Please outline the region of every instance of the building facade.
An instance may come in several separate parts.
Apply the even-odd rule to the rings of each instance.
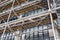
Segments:
[[[60,40],[60,0],[0,0],[0,40]]]

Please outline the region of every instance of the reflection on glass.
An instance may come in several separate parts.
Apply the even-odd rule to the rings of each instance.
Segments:
[[[20,31],[21,34],[20,35],[20,38],[21,40],[54,40],[53,32],[51,28],[50,29],[48,29],[48,25],[35,26],[37,27],[29,28],[29,29],[24,29],[24,30]],[[15,40],[15,37],[13,31],[12,33],[7,33],[3,36],[3,40]],[[50,25],[49,26],[50,26]],[[21,32],[22,32],[22,33]]]

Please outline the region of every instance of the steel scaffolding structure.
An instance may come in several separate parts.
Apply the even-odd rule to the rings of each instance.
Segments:
[[[7,29],[8,28],[12,33],[14,30],[11,28],[15,26],[18,26],[18,25],[15,25],[19,23],[19,26],[23,26],[24,24],[32,23],[37,21],[40,21],[40,22],[38,22],[38,24],[35,25],[38,26],[41,21],[46,19],[46,17],[51,16],[49,17],[50,19],[49,19],[52,26],[53,35],[54,35],[54,40],[60,40],[60,38],[59,39],[56,37],[55,26],[56,23],[54,24],[54,21],[56,21],[57,18],[55,20],[52,14],[56,14],[57,15],[57,11],[56,10],[60,9],[60,6],[58,6],[56,2],[57,0],[51,0],[52,2],[50,2],[50,0],[47,0],[48,10],[45,11],[43,11],[37,14],[32,15],[25,17],[24,18],[22,17],[21,19],[20,16],[22,16],[22,14],[20,16],[18,16],[18,14],[16,13],[16,11],[24,9],[24,8],[30,7],[30,6],[35,5],[41,2],[42,0],[35,0],[31,2],[27,2],[24,4],[19,5],[17,7],[14,7],[14,4],[16,0],[11,0],[5,3],[3,3],[0,5],[1,8],[3,6],[6,4],[6,5],[10,3],[10,1],[13,2],[11,8],[10,9],[2,12],[1,12],[1,16],[0,17],[3,18],[4,23],[0,24],[0,27],[1,29],[0,30],[3,30],[3,32],[1,36],[1,40],[3,40],[3,37]],[[10,17],[12,15],[12,11],[14,14],[18,19],[15,20],[9,21]],[[4,18],[2,16],[4,16],[8,14],[8,17],[7,17],[7,22],[5,22]],[[26,23],[25,21],[30,21]],[[36,18],[40,18],[38,20]],[[58,28],[58,26],[56,26],[56,28]],[[24,40],[23,38],[22,40]],[[36,19],[34,20],[34,19]],[[14,25],[12,26],[12,25]],[[43,0],[44,1],[44,0]],[[43,24],[44,25],[44,24]],[[34,31],[35,32],[35,31]],[[18,39],[17,39],[18,40]]]

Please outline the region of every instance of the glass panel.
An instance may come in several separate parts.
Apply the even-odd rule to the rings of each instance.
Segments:
[[[49,36],[44,36],[44,40],[49,40]]]
[[[51,38],[50,36],[50,40],[54,40],[54,39],[53,35]]]
[[[44,30],[44,35],[46,35],[44,36],[49,35],[48,32],[48,30]]]
[[[50,37],[53,36],[53,32],[52,29],[49,29],[49,35]]]
[[[25,40],[25,34],[22,34],[22,40]]]
[[[28,0],[28,2],[32,1],[34,0]]]
[[[39,30],[43,30],[41,25],[40,27],[39,25]]]
[[[21,40],[54,40],[53,33],[52,29],[47,29],[48,25],[42,25],[44,26],[39,26],[32,28],[21,30],[20,31],[22,32],[20,36]],[[15,36],[14,36],[13,32],[9,33],[6,33],[3,38],[3,40],[15,40]]]
[[[34,40],[38,40],[38,27],[34,27]]]
[[[41,36],[40,35],[39,40],[43,40],[43,36]]]
[[[46,25],[43,25],[43,29],[48,29]]]
[[[30,31],[30,40],[33,40],[33,28],[31,28]]]

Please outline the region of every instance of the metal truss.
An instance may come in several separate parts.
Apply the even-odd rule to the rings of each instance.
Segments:
[[[10,1],[4,1],[0,3],[1,4],[0,7],[4,6],[13,2],[13,0],[8,0]]]
[[[15,24],[20,22],[22,22],[23,24],[23,25],[25,20],[30,20],[30,21],[35,22],[34,20],[31,19],[43,16],[50,14],[50,18],[51,18],[51,24],[52,24],[53,33],[54,33],[54,38],[56,40],[56,35],[55,35],[55,31],[54,31],[54,23],[53,22],[54,22],[53,18],[52,18],[52,13],[55,13],[55,10],[60,8],[60,7],[55,7],[52,9],[50,8],[50,3],[49,3],[49,0],[46,1],[48,2],[48,7],[49,7],[49,10],[48,11],[46,11],[33,15],[27,17],[21,18],[16,14],[16,12],[13,10],[18,9],[22,7],[22,8],[26,8],[22,6],[25,6],[26,5],[26,7],[28,6],[29,7],[28,5],[30,4],[26,5],[25,3],[24,5],[21,6],[19,6],[15,8],[13,7],[14,5],[15,0],[13,0],[13,3],[12,6],[10,10],[6,11],[6,12],[9,12],[8,19],[7,22],[4,21],[6,23],[0,24],[0,27],[4,28],[3,27],[5,27],[2,35],[1,40],[3,40],[3,36],[4,36],[6,29],[8,27],[10,31],[15,31],[11,29],[10,25]],[[15,16],[16,15],[18,19],[17,20],[14,20],[9,22],[9,19],[11,15],[11,11],[13,11]],[[37,0],[36,1],[34,1],[34,3],[32,2],[33,3],[32,5],[36,4],[40,2],[40,0],[38,0],[39,2],[36,3]],[[5,14],[5,12],[1,14]],[[55,5],[55,2],[54,2],[54,5]],[[45,17],[42,18],[45,19]],[[39,23],[37,24],[38,25]],[[0,6],[2,6],[0,5]],[[3,19],[3,20],[5,20]],[[30,3],[31,4],[31,3]],[[31,5],[30,5],[31,6]]]
[[[0,12],[0,16],[1,16],[5,15],[11,11],[15,10],[18,11],[18,8],[20,10],[28,7],[36,4],[41,2],[41,0],[35,0],[31,2],[27,2],[23,4],[16,6],[18,7],[13,7],[13,8],[2,12],[1,14]]]
[[[5,25],[5,27],[3,33],[1,37],[1,40],[3,40],[3,37],[5,33],[7,27],[12,31],[12,30],[9,25],[8,23],[6,27]],[[11,10],[9,15],[8,14],[8,18],[7,22],[8,22],[11,14]],[[12,8],[14,4],[15,0],[13,0],[13,3],[11,8],[12,10]]]
[[[48,12],[50,11],[46,12],[48,11],[46,11],[36,14],[26,17],[22,18],[19,18],[15,20],[8,22],[5,24],[6,23],[0,24],[0,27],[3,27],[8,24],[10,25],[19,23],[20,22],[26,21],[27,20],[31,20],[32,22],[32,19],[37,18],[43,16],[50,14]],[[52,11],[52,13],[55,13],[55,11]]]
[[[56,40],[56,35],[55,34],[54,27],[53,18],[51,12],[50,13],[49,11],[51,20],[51,21],[53,33],[54,35],[54,40]],[[49,10],[50,12],[51,11],[49,0],[47,0],[48,4]]]

